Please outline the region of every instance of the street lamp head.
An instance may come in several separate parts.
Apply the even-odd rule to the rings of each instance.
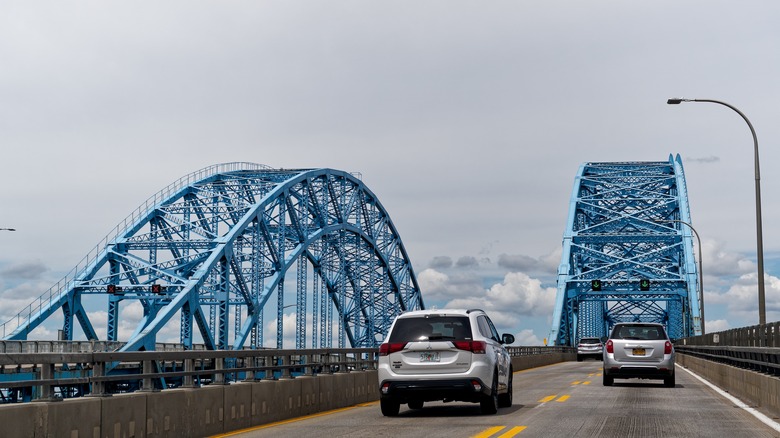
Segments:
[[[16,231],[16,229],[12,228],[0,228],[0,230],[11,231]]]
[[[687,101],[687,99],[681,98],[671,98],[667,100],[667,104],[679,104],[682,102]]]

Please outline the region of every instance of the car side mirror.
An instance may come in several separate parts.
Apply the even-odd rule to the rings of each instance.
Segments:
[[[511,334],[503,334],[502,337],[502,343],[505,344],[511,344],[515,342],[515,337]]]

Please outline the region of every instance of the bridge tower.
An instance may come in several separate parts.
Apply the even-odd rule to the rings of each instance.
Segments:
[[[295,318],[295,348],[371,347],[380,345],[396,314],[425,307],[405,248],[391,220],[376,196],[353,174],[331,169],[275,169],[252,163],[226,163],[205,168],[183,177],[149,199],[115,229],[61,281],[1,327],[3,339],[26,339],[32,330],[54,315],[62,319],[64,339],[72,340],[77,322],[87,340],[98,340],[99,331],[109,341],[119,341],[122,307],[133,306],[142,316],[121,350],[153,350],[160,333],[178,332],[184,348],[192,348],[194,340],[213,350],[270,347],[289,348],[293,342],[285,342],[284,318]],[[88,312],[89,304],[104,302],[106,312]],[[96,323],[105,320],[105,329],[98,331]],[[275,331],[275,335],[264,337],[264,330]]]
[[[575,345],[583,337],[603,337],[615,323],[636,321],[664,323],[671,338],[678,338],[700,334],[699,289],[691,229],[682,222],[691,224],[682,160],[678,154],[675,158],[670,155],[668,162],[596,162],[582,164],[575,179],[566,230],[563,237],[563,251],[558,273],[556,302],[550,339],[555,345]]]

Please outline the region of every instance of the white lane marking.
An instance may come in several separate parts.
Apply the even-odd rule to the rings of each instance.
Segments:
[[[737,407],[742,408],[762,422],[772,428],[776,431],[780,432],[780,425],[776,422],[762,413],[751,407],[735,397],[727,393],[721,389],[683,366],[675,364],[680,368],[692,375],[694,377],[699,380],[725,398],[734,403]]]

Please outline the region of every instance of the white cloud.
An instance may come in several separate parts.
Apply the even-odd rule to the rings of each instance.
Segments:
[[[706,321],[705,328],[706,332],[709,333],[724,331],[732,328],[727,320],[721,319],[717,319],[719,320]]]
[[[725,293],[707,293],[705,300],[705,306],[714,305],[722,305],[726,307],[730,316],[734,318],[737,327],[758,324],[758,297],[757,276],[756,272],[740,276]],[[780,278],[765,273],[765,294],[766,316],[768,322],[780,320]],[[707,326],[707,331],[712,331],[711,327]]]
[[[476,295],[484,291],[482,284],[482,277],[475,271],[456,271],[449,275],[430,268],[423,271],[418,274],[418,280],[422,294],[425,300],[435,301],[446,300],[461,297],[468,297]]]
[[[538,346],[543,345],[543,341],[538,338],[531,329],[525,329],[515,334],[515,342],[511,345],[516,346]]]
[[[504,327],[513,327],[520,323],[523,316],[538,316],[551,314],[554,306],[556,288],[543,288],[539,280],[531,278],[523,273],[507,273],[502,283],[494,284],[488,291],[483,290],[481,294],[455,299],[448,302],[446,306],[452,308],[480,308],[488,312],[495,324]]]

